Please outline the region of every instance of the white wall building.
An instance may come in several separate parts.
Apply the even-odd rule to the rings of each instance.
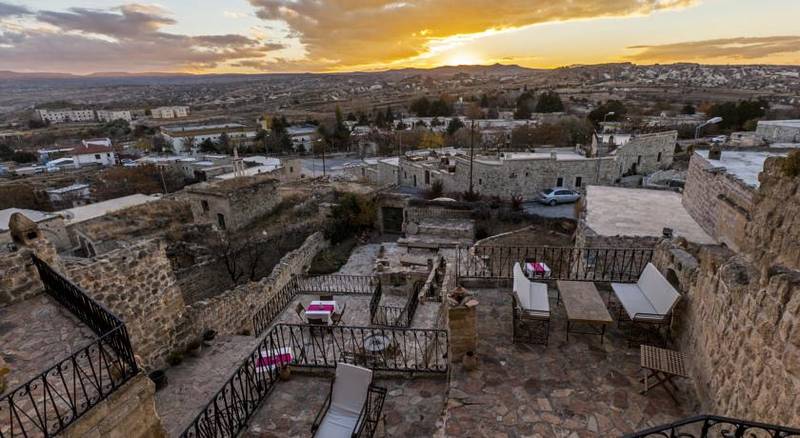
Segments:
[[[72,149],[71,156],[77,168],[86,165],[98,164],[104,166],[112,166],[116,164],[116,157],[114,151],[110,146],[96,145],[79,145]]]
[[[40,120],[55,124],[59,123],[80,122],[91,122],[96,120],[95,111],[90,109],[79,109],[81,110],[63,109],[50,110],[44,109],[37,109],[36,113]]]
[[[293,148],[296,152],[302,150],[308,152],[313,150],[313,143],[319,138],[318,129],[316,126],[310,125],[304,125],[302,126],[291,126],[287,128],[287,132],[292,142]]]
[[[228,124],[185,126],[179,126],[161,127],[161,133],[165,139],[171,142],[174,152],[178,153],[184,152],[189,141],[193,141],[193,147],[197,148],[202,143],[207,139],[215,143],[219,141],[223,133],[226,134],[232,143],[249,143],[257,134],[256,129],[235,123],[226,123]]]
[[[108,122],[116,120],[124,120],[129,122],[132,121],[132,115],[130,111],[126,110],[97,110],[96,113],[97,119],[102,122]]]
[[[151,110],[151,114],[152,118],[159,119],[167,119],[187,117],[189,114],[189,106],[165,106],[163,107],[158,107]]]

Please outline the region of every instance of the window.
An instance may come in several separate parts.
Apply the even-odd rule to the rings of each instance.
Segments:
[[[96,160],[100,160],[101,159],[101,155],[99,154],[95,154],[94,157]]]
[[[482,185],[482,180],[480,177],[478,181],[479,185]]]
[[[217,215],[217,219],[219,227],[223,230],[227,229],[226,228],[225,222],[225,218],[223,214],[219,213]]]
[[[658,152],[657,157],[657,162],[661,162],[662,154],[662,152]]]
[[[416,175],[413,175],[413,186],[416,187],[417,185],[417,179]]]
[[[209,206],[208,201],[204,200],[201,200],[201,205],[203,212],[208,212],[209,210]]]
[[[582,183],[582,178],[581,176],[577,176],[575,179],[575,184],[573,185],[577,188],[581,187]]]
[[[562,187],[563,185],[563,177],[558,177],[556,183],[556,187]]]
[[[641,165],[642,157],[640,154],[637,158],[637,165]]]
[[[524,174],[525,177],[528,177],[529,176],[529,172],[526,171]]]
[[[109,159],[111,157],[110,153],[107,153],[106,155]]]
[[[430,184],[430,172],[427,170],[426,169],[424,176],[426,186]]]
[[[293,167],[291,165],[289,169],[290,173],[293,173],[294,171]]]
[[[515,179],[517,176],[518,175],[514,172],[512,172],[511,174],[510,172],[509,178],[511,179]]]

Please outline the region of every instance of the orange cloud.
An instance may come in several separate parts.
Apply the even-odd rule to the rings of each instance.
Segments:
[[[716,59],[750,61],[776,55],[795,53],[800,55],[800,36],[772,36],[768,37],[741,37],[695,41],[658,45],[639,45],[627,47],[639,52],[627,57],[631,60],[649,62],[670,62],[692,60],[709,60]]]
[[[547,0],[465,0],[457,2],[450,0],[416,0],[412,1],[382,0],[249,0],[257,9],[257,15],[266,20],[280,20],[287,24],[306,49],[306,61],[313,65],[317,59],[331,60],[335,69],[388,64],[401,60],[412,60],[427,53],[432,44],[454,36],[480,33],[492,29],[511,29],[540,23],[612,16],[646,15],[660,10],[684,7],[694,4],[696,0],[575,0],[570,2]],[[331,61],[317,67],[331,69]]]

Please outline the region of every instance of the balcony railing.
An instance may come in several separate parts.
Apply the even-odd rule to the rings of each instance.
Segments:
[[[296,324],[276,324],[264,337],[181,435],[183,437],[235,437],[245,428],[246,424],[270,392],[278,382],[279,367],[259,366],[263,352],[291,352],[291,367],[301,369],[335,369],[337,363],[342,362],[368,367],[378,371],[391,371],[445,374],[448,368],[448,337],[446,330],[401,329],[340,326],[324,327]],[[367,424],[359,436],[368,436],[374,425]]]
[[[372,295],[378,281],[377,277],[369,276],[343,275],[334,274],[332,275],[323,275],[307,277],[298,277],[297,284],[298,293],[313,294],[323,294],[328,293],[342,295]]]
[[[35,257],[34,261],[48,294],[68,309],[98,335],[98,339],[58,362],[43,372],[16,388],[11,390],[0,398],[0,438],[51,436],[58,434],[138,373],[126,327],[122,321],[100,304],[91,299],[83,290],[62,276],[43,261]]]
[[[704,438],[709,437],[738,438],[743,437],[762,438],[773,438],[800,437],[800,429],[779,426],[709,415],[686,418],[679,421],[626,435],[625,438],[654,438],[658,437],[667,438]]]
[[[377,277],[369,276],[334,275],[324,275],[309,277],[296,277],[269,299],[265,305],[253,315],[253,330],[255,337],[259,336],[268,329],[277,316],[285,310],[287,305],[291,303],[298,294],[308,294],[357,295],[373,295],[373,302],[376,296],[380,295],[380,282]]]
[[[653,248],[590,248],[568,247],[526,247],[504,246],[478,246],[470,248],[459,248],[457,260],[458,265],[457,270],[459,278],[476,278],[509,279],[513,277],[513,267],[515,263],[540,262],[547,264],[550,269],[548,274],[539,274],[543,279],[610,282],[636,282],[647,264],[653,257]]]

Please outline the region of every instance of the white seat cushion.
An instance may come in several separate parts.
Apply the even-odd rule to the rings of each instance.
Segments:
[[[648,263],[637,284],[639,288],[653,307],[658,314],[665,315],[669,313],[680,298],[680,295],[662,275],[652,263]]]
[[[366,401],[370,384],[372,380],[372,371],[366,368],[343,363],[338,363],[331,398],[331,408],[336,407],[343,412],[349,412],[358,417]]]
[[[656,314],[656,310],[641,291],[637,284],[610,283],[616,296],[622,304],[630,319],[634,319],[636,314]]]
[[[315,432],[315,437],[324,438],[350,438],[355,430],[358,419],[358,414],[354,415],[349,412],[341,410],[335,406],[331,406],[321,422],[319,429]]]
[[[550,313],[547,285],[542,283],[537,283],[529,281],[525,276],[519,264],[515,263],[513,270],[514,282],[513,281],[514,292],[522,309],[530,311],[535,311],[541,313]]]

